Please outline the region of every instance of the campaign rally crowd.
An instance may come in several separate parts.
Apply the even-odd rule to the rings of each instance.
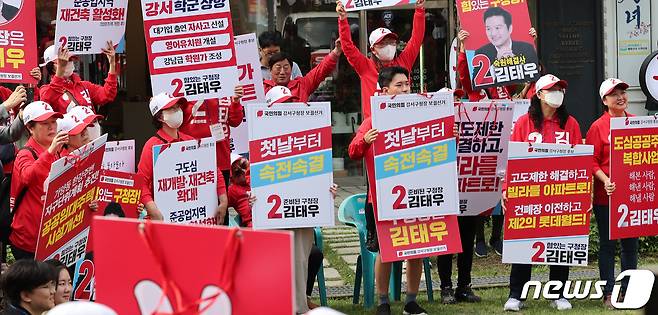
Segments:
[[[477,31],[463,22],[457,34],[456,86],[418,94],[411,93],[412,77],[410,73],[419,56],[425,32],[425,0],[416,0],[412,34],[402,50],[398,49],[401,37],[387,28],[377,28],[368,35],[368,55],[364,55],[353,40],[345,3],[337,0],[336,9],[339,36],[321,62],[305,74],[281,46],[282,36],[276,31],[263,31],[257,38],[264,99],[258,100],[263,109],[249,116],[250,103],[244,101],[253,88],[236,83],[220,97],[196,98],[188,91],[157,89],[147,102],[156,132],[137,152],[141,152],[136,164],[134,209],[117,202],[102,204],[95,188],[99,181],[88,182],[83,193],[72,185],[60,185],[56,178],[74,168],[73,175],[86,175],[79,166],[92,160],[96,149],[107,141],[99,108],[113,102],[117,95],[116,42],[106,41],[100,46],[110,65],[103,86],[83,80],[77,72],[75,48],[58,41],[43,51],[41,62],[28,72],[36,83],[18,85],[13,90],[0,85],[0,144],[0,157],[4,171],[0,192],[0,233],[2,245],[1,314],[121,314],[113,303],[104,303],[101,286],[102,250],[111,237],[94,233],[95,219],[81,252],[72,260],[63,252],[42,254],[42,241],[56,242],[70,230],[47,236],[58,227],[56,220],[79,219],[73,209],[51,201],[50,194],[75,194],[77,208],[89,215],[115,218],[112,222],[128,221],[122,217],[139,219],[146,232],[155,221],[192,223],[190,232],[199,227],[193,224],[227,226],[235,219],[243,232],[265,228],[288,232],[291,248],[269,248],[258,258],[267,270],[270,258],[291,254],[283,260],[291,265],[291,282],[279,285],[282,291],[291,289],[291,312],[301,315],[319,307],[311,300],[315,279],[323,261],[323,249],[314,244],[314,226],[329,226],[315,222],[304,226],[304,219],[328,212],[333,226],[334,202],[338,187],[330,180],[302,186],[314,200],[302,212],[289,214],[303,223],[288,226],[266,225],[256,211],[267,213],[275,197],[257,193],[268,168],[260,163],[270,160],[255,140],[273,137],[264,128],[269,109],[280,109],[289,117],[300,111],[285,112],[287,102],[314,108],[310,97],[335,70],[340,59],[344,57],[360,78],[362,121],[348,147],[349,158],[365,162],[368,182],[363,211],[365,218],[365,247],[376,256],[374,266],[376,314],[392,314],[388,287],[394,261],[404,260],[407,274],[403,314],[429,314],[417,301],[426,257],[435,259],[440,280],[440,301],[444,304],[483,302],[471,287],[473,258],[487,248],[482,236],[485,217],[490,216],[493,229],[489,246],[503,257],[504,232],[516,222],[521,226],[531,221],[510,221],[509,216],[519,212],[516,198],[533,196],[533,190],[521,191],[504,171],[493,174],[497,194],[493,204],[478,212],[459,202],[456,164],[449,164],[449,173],[430,168],[418,171],[415,176],[431,175],[438,192],[419,204],[457,208],[434,214],[452,217],[451,221],[440,221],[441,231],[452,234],[462,249],[430,252],[414,257],[388,253],[391,235],[382,232],[380,222],[395,220],[414,220],[428,215],[385,217],[414,208],[411,189],[409,205],[390,204],[381,200],[382,172],[391,171],[389,160],[380,166],[380,155],[389,150],[392,136],[378,127],[390,122],[370,98],[406,101],[408,96],[421,103],[446,95],[449,113],[440,132],[450,146],[432,152],[435,161],[462,153],[462,136],[479,133],[461,119],[463,103],[484,105],[494,124],[488,130],[508,128],[509,139],[497,144],[507,152],[508,142],[530,143],[530,153],[534,144],[554,144],[572,148],[590,144],[586,172],[590,178],[584,189],[587,200],[567,217],[572,224],[581,218],[588,232],[590,212],[598,225],[598,267],[603,285],[602,306],[613,309],[613,296],[623,300],[629,280],[622,283],[621,292],[614,294],[616,247],[620,238],[621,271],[638,268],[638,237],[610,238],[610,197],[622,189],[611,178],[611,122],[615,117],[633,118],[628,111],[627,82],[612,77],[601,82],[598,92],[603,113],[584,134],[564,102],[584,91],[569,91],[569,85],[540,64],[534,49],[539,36],[533,27],[522,30],[515,14],[516,31],[534,43],[512,39],[512,16],[502,5],[488,8],[481,17],[487,43],[468,46]],[[194,150],[211,138],[209,146],[215,155],[213,167],[197,179],[214,187],[209,192],[186,191],[171,200],[159,197],[163,187],[181,185],[174,177],[162,179],[158,166],[179,142],[191,143]],[[158,282],[156,286],[148,288],[152,299],[137,296],[137,301],[124,301],[142,314],[223,314],[227,309],[211,305],[222,302],[222,292],[181,303],[180,293],[188,299],[185,287],[169,280]],[[508,300],[500,307],[506,311],[521,312],[525,305],[524,287],[532,276],[532,261],[507,260],[511,265]],[[74,288],[80,285],[78,259],[97,261],[98,292],[83,300],[100,302],[75,302]],[[507,109],[495,105],[524,99],[530,106],[510,125],[496,125],[497,115]],[[231,130],[249,122],[249,155],[232,153]],[[271,169],[272,180],[283,178],[281,187],[294,184],[292,178],[305,178],[314,173],[313,156],[306,167],[293,161],[288,179]],[[564,283],[570,279],[570,267],[579,263],[549,263],[549,279]],[[577,308],[558,286],[550,305],[559,311]],[[186,201],[213,194],[213,206],[188,210]],[[306,123],[303,128],[282,121],[266,128],[302,131],[323,127]],[[231,289],[240,290],[234,280],[220,290],[232,300],[233,313],[240,307]],[[165,257],[170,247],[153,248],[154,240],[145,237],[147,247],[155,257]],[[193,248],[175,253],[180,260],[196,260]],[[454,255],[458,274],[456,285],[451,281]],[[242,261],[222,259],[217,269]],[[158,265],[166,279],[173,266]],[[301,116],[323,112],[320,106],[316,111],[301,109]],[[179,166],[197,171],[197,161]],[[188,278],[195,275],[196,265],[188,265]],[[474,58],[483,57],[488,61],[479,65],[470,61]],[[569,253],[569,262],[580,257],[577,250]],[[264,219],[282,218],[280,213],[271,212]],[[269,305],[272,314],[279,314],[279,305]],[[481,132],[484,147],[491,132]],[[422,149],[412,159],[420,165]],[[422,179],[415,177],[398,180],[405,183]],[[322,198],[330,199],[331,207],[325,207]],[[420,136],[422,127],[415,127],[412,131]],[[250,303],[258,304],[260,297],[253,296]],[[318,130],[317,145],[325,134]],[[241,250],[247,250],[248,233]],[[572,226],[562,217],[562,227]],[[477,71],[486,64],[486,75]],[[216,1],[200,1],[212,7]],[[313,148],[309,137],[307,154]],[[449,187],[457,189],[452,199]],[[53,220],[52,211],[62,211]],[[164,73],[152,68],[151,75]],[[401,113],[399,120],[412,119]],[[229,232],[229,227],[212,228]],[[232,219],[230,209],[239,215]],[[257,281],[270,282],[267,276]],[[404,171],[404,159],[398,166]],[[183,145],[181,152],[191,149]]]

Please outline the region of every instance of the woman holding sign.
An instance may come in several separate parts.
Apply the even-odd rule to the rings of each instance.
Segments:
[[[604,106],[604,114],[591,125],[586,137],[586,143],[594,146],[593,174],[595,178],[594,185],[594,212],[599,232],[599,268],[601,280],[608,281],[603,289],[605,306],[612,309],[611,298],[612,289],[615,282],[615,254],[617,241],[609,239],[610,214],[609,203],[609,197],[616,189],[615,183],[610,181],[610,122],[612,117],[632,117],[633,115],[626,112],[628,99],[626,90],[630,85],[618,79],[611,78],[606,80],[601,84],[599,92]],[[638,238],[621,239],[621,265],[622,271],[630,269],[637,269],[638,257]],[[626,291],[628,280],[622,282],[622,292]]]
[[[156,135],[150,138],[143,147],[138,167],[138,175],[143,176],[144,182],[142,189],[141,203],[145,205],[149,217],[154,220],[163,220],[163,216],[154,200],[153,175],[153,147],[158,145],[195,139],[193,137],[178,131],[183,122],[183,112],[180,106],[184,106],[188,103],[184,97],[171,97],[163,92],[151,98],[149,105],[151,113],[153,116],[153,123],[157,130]],[[227,198],[225,182],[221,170],[217,172],[217,191],[219,204],[216,210],[215,216],[218,224],[222,224],[227,208]]]
[[[572,144],[573,145],[582,144],[582,138],[579,125],[575,118],[569,114],[563,103],[564,95],[568,85],[566,81],[560,79],[553,75],[549,74],[540,78],[536,84],[536,93],[532,100],[527,114],[520,117],[514,127],[511,137],[511,141],[521,142],[540,143]],[[525,306],[520,298],[524,286],[531,278],[532,266],[528,264],[512,264],[510,276],[510,289],[509,298],[503,307],[507,311],[518,311]],[[550,265],[550,280],[556,280],[564,283],[569,277],[569,266]],[[571,304],[559,291],[560,298],[551,302],[552,306],[559,310],[567,310],[572,308]],[[506,187],[503,191],[503,210],[506,211]]]

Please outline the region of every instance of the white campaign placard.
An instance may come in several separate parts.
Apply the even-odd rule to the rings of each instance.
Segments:
[[[466,102],[461,105],[455,116],[456,121],[460,124],[457,150],[458,162],[460,208],[460,215],[468,216],[479,215],[496,206],[501,199],[502,189],[502,179],[507,162],[507,145],[509,141],[515,105],[512,101],[497,100],[493,103],[489,101],[483,102]]]
[[[458,214],[458,195],[455,139],[453,133],[454,117],[453,98],[452,93],[434,93],[426,95],[413,94],[371,97],[372,126],[379,131],[379,135],[373,143],[377,209],[378,220],[408,219],[429,216]]]
[[[252,208],[253,227],[257,229],[290,228],[333,226],[335,221],[334,208],[334,199],[329,190],[333,182],[331,131],[331,108],[328,102],[320,103],[290,103],[276,104],[270,107],[265,104],[250,104],[246,109],[249,125],[249,150],[251,166],[251,189],[258,199]]]
[[[235,37],[235,47],[237,58],[238,80],[238,84],[242,86],[244,91],[244,95],[241,99],[241,104],[245,107],[250,103],[265,102],[265,95],[262,74],[260,70],[260,57],[258,52],[257,39],[255,32],[250,34],[240,35]],[[248,123],[247,116],[245,115],[241,124],[237,127],[231,127],[230,147],[232,153],[241,154],[245,154],[249,152]]]
[[[124,172],[135,174],[135,139],[132,140],[112,141],[106,143],[102,167],[104,169]]]
[[[193,140],[164,144],[153,147],[153,179],[154,199],[166,222],[179,223],[189,223],[213,225],[217,223],[215,216],[218,204],[217,187],[217,174],[215,142],[213,138],[204,138],[199,140]]]
[[[127,17],[128,0],[58,0],[56,27],[55,38],[58,43],[67,47],[72,54],[80,55],[87,54],[97,54],[102,53],[102,48],[106,48],[108,40],[112,42],[115,46],[119,44],[125,32]]]

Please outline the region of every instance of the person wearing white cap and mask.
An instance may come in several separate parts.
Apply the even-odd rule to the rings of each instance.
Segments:
[[[99,122],[105,118],[101,115],[96,115],[89,107],[83,106],[75,106],[68,112],[79,120],[83,121],[88,125],[87,130],[89,134],[89,140],[92,141],[96,139],[102,135],[102,130]]]
[[[141,202],[145,207],[149,217],[154,220],[164,220],[163,216],[154,200],[153,175],[153,147],[158,145],[190,140],[195,140],[193,137],[178,131],[183,122],[183,112],[181,108],[188,102],[184,97],[172,97],[164,93],[160,93],[152,97],[149,103],[150,111],[153,117],[153,123],[157,130],[156,134],[147,141],[144,145],[138,165],[138,170],[137,174],[144,179],[142,189]],[[217,194],[219,203],[215,212],[215,216],[218,225],[222,223],[227,210],[227,199],[225,183],[221,172],[218,167],[217,172]]]
[[[350,27],[347,18],[347,13],[343,3],[339,0],[336,7],[336,11],[339,17],[338,21],[339,37],[343,46],[343,50],[347,59],[359,76],[361,81],[361,90],[362,110],[365,118],[370,117],[370,97],[378,91],[378,72],[385,67],[400,66],[410,71],[418,57],[425,33],[425,11],[424,6],[425,0],[416,0],[416,7],[413,19],[412,35],[404,50],[396,56],[398,41],[398,35],[385,28],[379,28],[370,33],[369,40],[369,47],[372,54],[371,58],[364,56],[352,41]]]
[[[599,231],[599,268],[601,280],[608,281],[603,289],[605,307],[612,309],[611,296],[615,279],[615,256],[617,241],[609,239],[609,224],[610,219],[609,196],[616,192],[616,184],[610,180],[610,122],[612,117],[630,117],[635,116],[627,112],[628,98],[626,91],[629,85],[623,81],[615,78],[610,78],[601,83],[599,93],[603,104],[604,114],[592,124],[586,136],[586,143],[594,146],[593,164],[594,186],[594,214]],[[621,246],[621,271],[632,269],[637,269],[638,259],[638,238],[626,238],[620,240]],[[622,295],[626,290],[628,280],[624,280],[622,284]]]
[[[582,144],[582,137],[577,120],[569,114],[563,103],[566,90],[568,86],[567,82],[551,74],[547,74],[541,77],[536,83],[536,94],[531,100],[531,104],[527,114],[520,117],[514,126],[510,141],[521,142],[568,144],[575,145]],[[531,279],[532,265],[528,264],[512,264],[510,275],[510,289],[509,298],[503,307],[507,311],[518,311],[525,306],[520,297],[524,286]],[[564,282],[569,279],[569,266],[550,265],[550,280]],[[562,292],[550,292],[559,294],[560,298],[551,302],[551,306],[559,310],[567,310],[572,308],[570,302],[563,296]],[[502,209],[506,212],[506,183],[504,183]]]

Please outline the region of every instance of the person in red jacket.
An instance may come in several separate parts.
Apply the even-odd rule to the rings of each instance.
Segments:
[[[413,21],[412,35],[404,50],[397,56],[398,35],[385,28],[379,28],[370,33],[369,40],[371,54],[371,58],[364,56],[352,41],[350,26],[347,19],[347,13],[342,2],[338,0],[336,8],[339,17],[338,21],[339,36],[347,59],[361,79],[361,90],[362,110],[365,118],[370,117],[370,97],[378,91],[378,73],[383,67],[401,66],[410,72],[420,52],[425,32],[425,17],[424,0],[417,0]]]
[[[575,145],[583,143],[579,125],[575,118],[569,115],[567,109],[563,104],[565,92],[568,85],[566,81],[562,80],[551,74],[540,77],[536,84],[536,94],[531,100],[531,104],[528,113],[520,117],[514,127],[511,137],[511,141],[522,142],[568,144]],[[525,306],[520,297],[525,283],[531,279],[531,264],[512,264],[510,276],[510,289],[509,298],[503,307],[507,311],[518,311]],[[550,265],[550,280],[556,280],[564,283],[569,277],[569,266]],[[573,308],[570,303],[560,292],[560,298],[551,302],[551,305],[559,310],[565,310]],[[506,211],[506,185],[504,185],[503,196],[503,210]]]
[[[181,107],[188,103],[184,97],[172,97],[164,93],[153,96],[149,104],[150,110],[153,117],[153,123],[157,130],[156,135],[150,138],[144,145],[138,165],[138,170],[137,174],[144,179],[142,189],[141,202],[145,207],[149,217],[154,220],[162,220],[164,219],[154,199],[153,178],[153,146],[195,139],[193,137],[178,131],[183,122],[183,112]],[[217,191],[219,204],[215,212],[215,216],[218,225],[222,223],[227,209],[227,199],[225,183],[222,173],[218,168],[217,175]]]
[[[23,149],[18,152],[15,162],[14,175],[12,179],[11,195],[14,217],[9,238],[13,255],[17,259],[33,259],[37,244],[38,231],[45,199],[44,183],[48,176],[51,164],[68,153],[62,147],[68,143],[68,134],[64,132],[57,133],[57,118],[63,118],[62,114],[54,111],[50,105],[44,102],[38,101],[26,105],[22,115],[26,126],[30,133],[30,137]]]
[[[95,107],[102,106],[113,101],[117,94],[117,82],[115,54],[115,50],[111,40],[103,50],[109,61],[109,68],[108,75],[103,86],[100,86],[87,81],[83,81],[78,74],[74,73],[74,64],[71,59],[76,57],[70,54],[67,48],[62,46],[58,50],[54,45],[47,48],[44,52],[44,63],[40,66],[45,66],[53,62],[55,70],[55,74],[52,78],[50,84],[43,86],[40,90],[40,99],[52,105],[55,111],[62,113],[68,112],[72,107],[79,106],[84,106],[91,107],[95,112]]]
[[[293,95],[297,97],[299,102],[307,102],[309,97],[317,88],[333,71],[342,52],[340,40],[336,40],[334,49],[329,54],[325,56],[321,63],[314,68],[305,76],[296,78],[291,80],[292,64],[292,60],[290,56],[283,52],[276,53],[269,58],[269,66],[272,80],[263,80],[265,94],[274,87],[279,86],[287,87]]]
[[[604,297],[604,304],[612,310],[611,295],[615,281],[615,255],[617,240],[609,240],[609,196],[615,192],[615,183],[610,181],[610,121],[612,117],[630,117],[634,116],[626,111],[628,104],[628,98],[626,90],[630,85],[618,79],[612,78],[606,80],[601,84],[599,92],[604,108],[604,114],[592,124],[586,136],[586,143],[594,146],[593,166],[594,184],[594,212],[599,232],[599,268],[601,280],[608,281],[603,289]],[[620,239],[621,247],[621,270],[637,269],[638,257],[638,238]],[[626,291],[628,281],[622,281],[622,292]]]
[[[368,177],[368,196],[365,208],[366,224],[369,241],[367,245],[369,251],[379,252],[379,245],[376,235],[376,223],[375,214],[377,210],[374,174],[374,155],[371,144],[375,141],[379,134],[377,129],[372,128],[371,116],[363,121],[349,147],[347,152],[352,160],[365,159]],[[382,88],[382,95],[410,94],[409,72],[406,68],[395,66],[383,68],[379,73],[378,83]],[[416,299],[420,283],[420,279],[422,272],[422,259],[409,259],[406,266],[407,284],[407,292],[405,301],[404,314],[428,314],[425,310],[417,304]],[[389,298],[389,279],[391,271],[391,263],[384,263],[378,254],[375,264],[375,278],[379,303],[376,314],[391,314]]]

